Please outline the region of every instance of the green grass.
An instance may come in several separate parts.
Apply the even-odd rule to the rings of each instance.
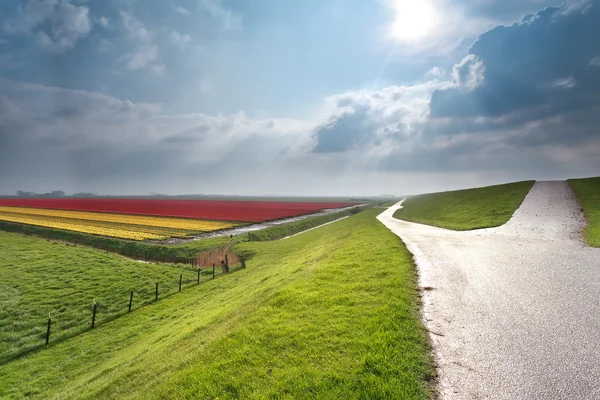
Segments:
[[[202,399],[214,398],[341,399],[424,399],[429,397],[432,374],[427,337],[420,323],[415,269],[411,256],[400,240],[374,219],[379,210],[369,210],[355,216],[284,241],[242,243],[235,246],[237,251],[255,253],[245,269],[205,283],[116,319],[97,328],[0,366],[0,398],[54,398],[115,399],[141,398]]]
[[[183,270],[183,285],[189,285],[197,283],[197,275],[195,271],[163,264],[139,263],[116,255],[85,248],[18,235],[0,232],[0,247],[2,255],[0,259],[0,362],[23,352],[44,344],[48,312],[52,317],[53,323],[51,337],[53,341],[79,333],[88,328],[91,321],[91,306],[94,300],[98,303],[97,322],[101,323],[125,312],[128,306],[130,290],[135,290],[133,307],[137,308],[154,300],[155,292],[155,281],[159,280],[159,297],[178,291],[179,275]]]
[[[184,259],[189,259],[199,252],[216,248],[226,243],[230,237],[219,237],[187,242],[175,245],[165,245],[93,235],[78,232],[0,221],[0,231],[17,233],[49,239],[68,242],[116,253],[124,256],[141,260],[172,263]]]
[[[403,208],[394,213],[394,218],[455,230],[469,230],[500,226],[508,221],[514,212],[518,208],[533,185],[534,181],[519,182],[464,190],[435,193],[410,197],[404,201]]]
[[[275,240],[290,236],[344,217],[355,214],[361,211],[363,209],[357,207],[357,208],[335,213],[305,219],[284,224],[274,226],[257,231],[247,233],[248,241],[264,241]]]
[[[600,177],[594,177],[596,178],[576,179],[567,180],[575,194],[584,212],[587,222],[587,226],[583,233],[584,240],[591,246],[596,247],[600,247]]]

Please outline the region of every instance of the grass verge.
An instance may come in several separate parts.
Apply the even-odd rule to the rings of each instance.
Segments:
[[[576,196],[582,208],[588,224],[583,232],[583,239],[591,246],[596,247],[600,247],[600,177],[593,178],[567,180],[569,184]]]
[[[343,211],[301,220],[284,224],[274,226],[257,231],[248,233],[248,241],[266,241],[279,239],[296,234],[341,218],[347,216],[356,214],[363,209],[357,207],[352,209]]]
[[[506,223],[521,204],[534,183],[534,181],[519,182],[464,190],[452,191],[420,195],[407,198],[403,204],[403,208],[394,213],[394,218],[455,230],[468,230],[495,227]]]
[[[284,241],[251,242],[235,245],[241,250],[255,253],[247,268],[188,290],[126,315],[92,330],[0,366],[0,398],[170,398],[174,399],[197,398],[343,398],[347,399],[376,398],[424,399],[429,397],[429,382],[432,376],[427,337],[420,322],[415,268],[411,256],[399,239],[374,218],[379,210],[369,210],[352,217]]]
[[[80,333],[89,327],[91,320],[91,306],[94,300],[98,303],[96,323],[112,319],[124,313],[128,307],[130,291],[134,290],[133,309],[155,300],[155,282],[159,281],[159,298],[178,291],[179,275],[183,272],[183,287],[197,283],[197,272],[192,270],[176,268],[170,265],[135,262],[116,255],[90,249],[18,235],[0,232],[0,246],[2,253],[0,260],[0,362],[44,344],[48,314],[52,316],[53,322],[51,336],[52,342]]]

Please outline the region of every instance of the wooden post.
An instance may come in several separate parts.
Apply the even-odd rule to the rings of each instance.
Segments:
[[[214,280],[215,276],[215,265],[213,262],[212,266],[213,272],[212,277]]]
[[[95,326],[96,313],[97,309],[97,304],[95,300],[94,299],[93,308],[93,314],[92,319],[91,328],[94,328]]]
[[[197,267],[197,284],[200,284],[200,269],[201,268]]]
[[[182,288],[182,272],[180,273],[179,288],[179,292],[181,292]]]
[[[46,336],[46,340],[45,344],[48,345],[49,341],[51,326],[51,319],[50,312],[48,316],[47,329]]]
[[[155,300],[159,299],[158,298],[158,281],[156,281],[155,296]]]
[[[133,296],[135,291],[131,290],[130,297],[129,305],[128,310],[128,312],[131,312]]]

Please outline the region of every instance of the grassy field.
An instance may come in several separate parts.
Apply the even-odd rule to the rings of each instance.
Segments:
[[[394,214],[394,218],[455,230],[469,230],[499,226],[507,222],[514,212],[518,208],[533,185],[535,181],[526,181],[513,183],[465,190],[441,192],[410,197],[405,200],[402,208]]]
[[[92,302],[97,301],[97,323],[116,317],[127,310],[130,290],[134,290],[134,308],[155,300],[155,281],[159,280],[159,294],[162,298],[167,294],[178,291],[179,273],[184,272],[183,284],[188,286],[197,282],[197,275],[195,271],[164,264],[138,263],[116,255],[84,248],[18,235],[0,232],[0,247],[2,255],[0,259],[0,362],[28,350],[44,344],[48,312],[53,318],[52,341],[82,332],[90,325]]]
[[[111,321],[95,329],[0,365],[0,398],[115,398],[226,399],[233,398],[346,399],[371,398],[424,399],[429,397],[432,374],[427,338],[420,322],[415,268],[411,256],[399,239],[374,219],[379,210],[368,210],[352,217],[284,241],[250,242],[236,245],[236,251],[255,253],[245,269],[210,281]]]
[[[591,246],[596,247],[600,247],[600,177],[594,177],[596,178],[578,179],[567,180],[575,194],[584,212],[587,222],[587,226],[583,233],[584,240]]]

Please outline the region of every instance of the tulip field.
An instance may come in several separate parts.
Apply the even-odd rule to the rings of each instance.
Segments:
[[[55,198],[8,199],[0,199],[0,220],[10,222],[79,232],[103,236],[134,240],[160,240],[170,238],[185,238],[197,234],[231,228],[245,223],[260,222],[313,213],[328,208],[339,208],[353,205],[349,203],[280,202],[258,201],[209,201],[185,200],[100,198],[96,199]]]

